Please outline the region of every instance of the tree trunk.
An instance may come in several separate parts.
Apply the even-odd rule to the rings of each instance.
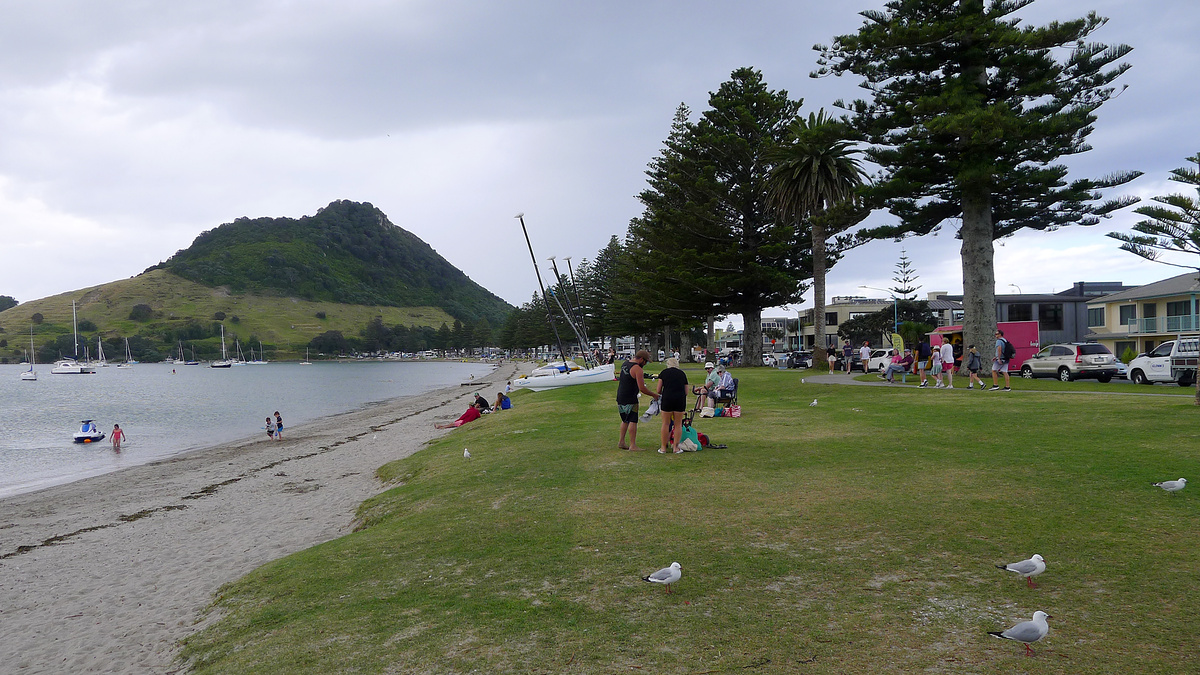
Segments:
[[[761,308],[755,308],[741,312],[744,324],[742,346],[742,367],[762,366],[762,339]]]
[[[680,333],[680,348],[681,362],[692,362],[692,344],[690,331],[681,328]]]
[[[991,359],[995,354],[995,342],[993,335],[996,325],[993,219],[991,208],[991,195],[984,190],[964,191],[962,200],[963,214],[961,231],[961,259],[964,295],[963,299],[964,317],[964,347],[974,344],[983,358],[984,371],[988,369]]]
[[[825,331],[826,327],[825,315],[826,271],[826,244],[824,227],[814,223],[812,227],[813,273],[814,325],[813,368],[828,369]]]
[[[713,358],[704,360],[709,360],[716,361],[716,354],[717,350],[716,346],[715,327],[715,317],[710,315],[707,321],[707,338],[706,357],[710,352]]]

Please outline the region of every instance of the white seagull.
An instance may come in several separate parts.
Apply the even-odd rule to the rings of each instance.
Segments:
[[[471,455],[469,451],[469,449],[464,448],[463,457],[468,460],[471,459]]]
[[[997,568],[1014,572],[1025,578],[1029,587],[1036,588],[1037,584],[1033,582],[1032,577],[1036,576],[1045,571],[1046,567],[1043,557],[1039,554],[1035,554],[1029,559],[1005,565],[996,565]]]
[[[818,401],[819,400],[815,399],[809,404],[809,407],[815,407],[818,405]]]
[[[1174,493],[1180,491],[1186,486],[1187,480],[1183,478],[1179,478],[1178,480],[1166,481],[1152,484],[1153,486],[1162,488],[1164,490],[1170,493]]]
[[[677,562],[673,562],[669,567],[661,569],[648,576],[641,578],[647,582],[665,584],[667,593],[672,593],[671,584],[677,582],[681,577],[681,565]]]
[[[1046,636],[1048,632],[1048,625],[1046,621],[1048,615],[1044,612],[1039,610],[1034,613],[1032,620],[1020,623],[1002,632],[989,632],[988,634],[998,638],[1018,641],[1025,644],[1026,656],[1032,656],[1035,652],[1029,647],[1030,643],[1036,642]]]

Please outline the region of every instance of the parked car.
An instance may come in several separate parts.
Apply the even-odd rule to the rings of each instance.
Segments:
[[[1162,382],[1167,383],[1174,382],[1171,372],[1171,354],[1176,341],[1172,340],[1163,343],[1148,353],[1141,354],[1132,360],[1128,365],[1129,377],[1135,384],[1151,384],[1155,382]]]
[[[884,349],[876,349],[872,351],[868,363],[868,371],[883,373],[890,364],[895,353],[895,348],[888,348]]]
[[[805,351],[793,351],[788,356],[786,360],[786,366],[789,368],[810,368],[812,365],[812,356],[811,352]]]
[[[853,350],[851,357],[851,372],[862,369],[861,357],[857,350]],[[845,371],[845,366],[843,356],[840,351],[837,354],[836,370],[841,371]]]
[[[1094,378],[1101,382],[1108,382],[1117,375],[1116,359],[1106,346],[1098,343],[1066,343],[1050,345],[1045,347],[1025,361],[1020,371],[1022,377],[1031,379],[1037,377],[1055,377],[1065,383],[1082,378]]]
[[[777,367],[778,363],[776,356],[772,353],[765,353],[762,355],[763,365],[769,367]]]

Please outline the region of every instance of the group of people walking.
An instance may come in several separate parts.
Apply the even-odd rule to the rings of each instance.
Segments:
[[[929,373],[935,381],[933,388],[953,389],[954,372],[959,369],[952,344],[945,342],[934,349],[927,343],[921,343],[918,353],[915,357],[911,349],[904,349],[903,355],[894,352],[890,365],[878,376],[893,384],[895,375],[910,373],[915,369],[920,378],[919,388],[929,387],[929,380],[926,374],[926,364],[929,363]],[[983,358],[974,344],[968,345],[962,357],[961,370],[967,370],[969,378],[967,388],[994,391],[1011,391],[1008,368],[1012,350],[1009,346],[1002,330],[997,329],[994,333],[996,340],[991,366],[992,385],[989,389],[979,375],[983,368]],[[1002,374],[1005,384],[1002,389],[999,385],[999,379]],[[864,357],[864,371],[867,364]]]

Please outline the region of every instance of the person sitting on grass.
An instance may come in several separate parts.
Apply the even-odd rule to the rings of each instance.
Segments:
[[[506,393],[502,391],[497,394],[496,402],[493,405],[493,409],[498,410],[506,410],[511,409],[512,405],[510,398],[506,394]]]
[[[481,416],[481,408],[480,404],[476,402],[469,407],[466,412],[453,422],[446,424],[434,424],[437,429],[444,429],[455,428],[472,421],[479,419]]]

